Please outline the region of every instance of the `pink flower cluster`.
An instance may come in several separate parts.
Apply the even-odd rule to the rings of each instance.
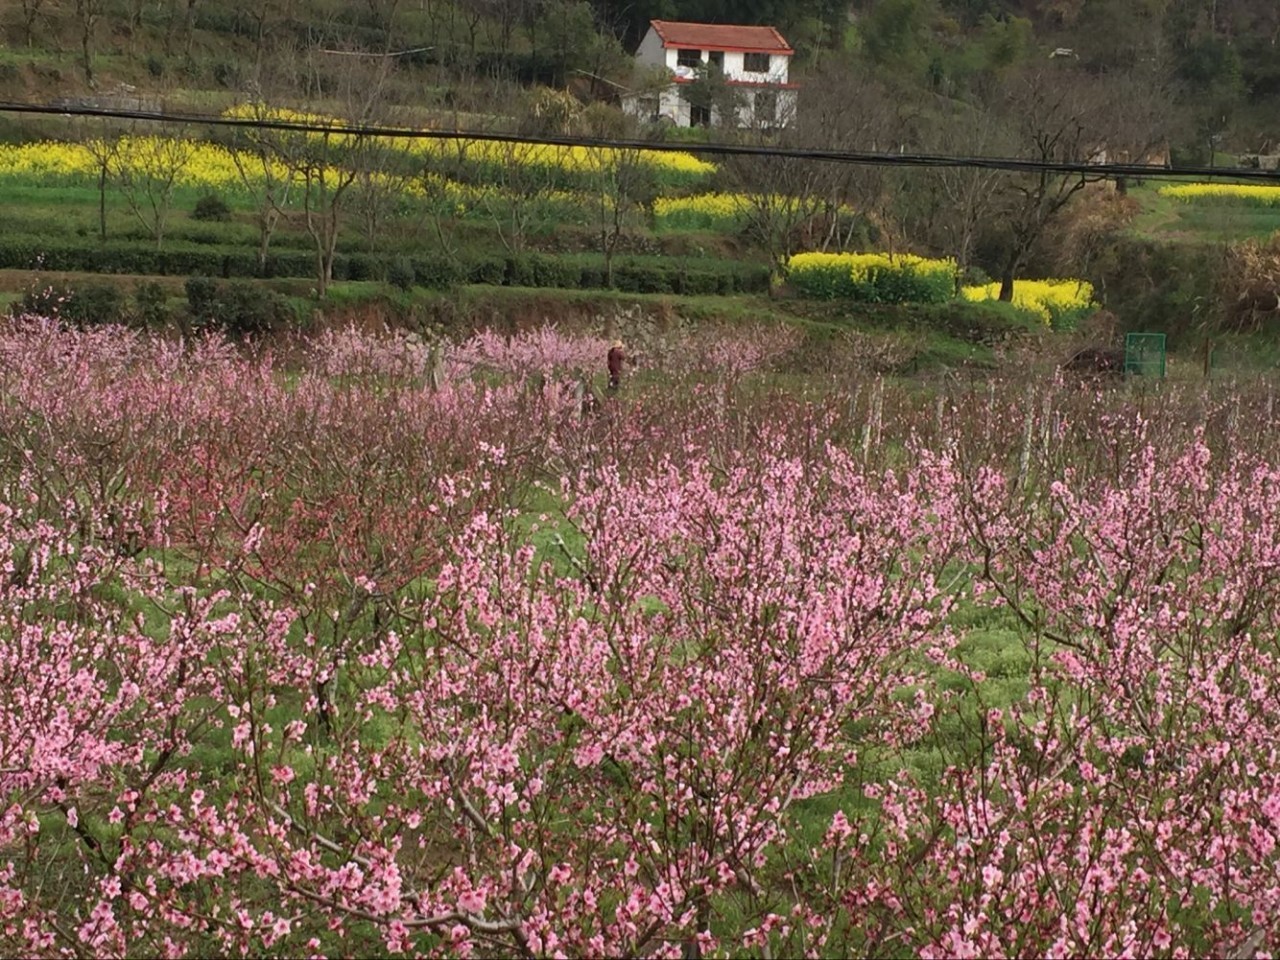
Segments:
[[[115,332],[65,332],[28,321],[0,332],[0,954],[32,956],[339,955],[1185,956],[1268,953],[1280,945],[1280,646],[1280,444],[1244,441],[1255,395],[1167,392],[1159,405],[1134,394],[985,383],[941,399],[876,383],[817,400],[675,379],[584,411],[553,384],[397,379],[409,345],[344,334],[319,344],[299,370],[214,340],[178,345]],[[484,340],[469,347],[491,370],[568,369],[601,345],[548,332],[540,342]],[[965,645],[973,623],[1002,623],[1018,662],[1015,693],[991,684]]]
[[[554,373],[564,374],[579,371],[594,373],[603,369],[610,342],[600,337],[564,335],[552,324],[510,335],[503,335],[486,328],[448,351],[448,359],[463,370],[488,370],[515,376],[526,376],[533,373],[548,375]]]

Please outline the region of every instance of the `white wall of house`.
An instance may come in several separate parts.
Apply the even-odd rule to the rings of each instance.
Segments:
[[[739,127],[760,126],[788,126],[795,121],[798,101],[797,91],[793,89],[778,89],[742,87],[737,122]],[[692,105],[680,94],[680,84],[673,84],[657,94],[646,97],[629,96],[623,99],[623,107],[626,112],[645,121],[659,117],[679,126],[692,126]],[[721,117],[714,110],[710,121],[715,125],[721,124]]]
[[[730,80],[784,84],[788,82],[790,56],[775,54],[758,54],[763,63],[752,63],[753,69],[747,70],[747,58],[756,56],[739,51],[717,51],[722,54],[724,75]],[[675,73],[679,71],[681,59],[692,59],[690,50],[682,57],[682,48],[665,48],[652,27],[636,52],[636,59],[647,66],[663,66]],[[710,62],[712,50],[703,49],[697,51],[699,62],[704,65]]]

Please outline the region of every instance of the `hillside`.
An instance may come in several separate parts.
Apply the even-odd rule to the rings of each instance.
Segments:
[[[1280,35],[1280,6],[1261,0],[861,0],[852,4],[827,0],[461,0],[425,3],[379,0],[354,5],[326,0],[273,0],[252,4],[214,0],[88,0],[76,4],[39,0],[6,0],[0,7],[0,89],[11,99],[43,101],[95,91],[217,103],[279,80],[262,76],[265,68],[284,68],[323,89],[351,52],[399,53],[394,97],[404,104],[483,109],[509,97],[501,91],[509,84],[571,86],[585,98],[636,82],[628,57],[650,17],[777,24],[794,44],[802,71],[823,65],[874,69],[906,87],[967,102],[983,98],[994,76],[1062,49],[1092,73],[1115,73],[1142,64],[1167,84],[1178,108],[1170,139],[1183,156],[1203,156],[1210,144],[1240,152],[1266,152],[1280,137],[1272,107],[1280,82],[1274,47]]]

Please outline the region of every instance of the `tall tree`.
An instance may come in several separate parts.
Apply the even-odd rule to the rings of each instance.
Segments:
[[[1090,164],[1119,157],[1134,161],[1150,156],[1154,147],[1165,137],[1167,94],[1150,74],[1135,70],[1126,74],[1096,76],[1076,66],[1053,61],[1022,70],[1005,84],[997,106],[1008,123],[1010,135],[1020,157],[1045,163]],[[1102,178],[1086,172],[1065,174],[1044,170],[1005,177],[996,210],[1008,234],[1002,266],[1000,300],[1012,300],[1016,276],[1049,226],[1087,184]]]
[[[859,31],[864,52],[871,61],[882,68],[917,77],[922,75],[931,57],[930,48],[931,42],[930,27],[936,11],[933,0],[880,0],[859,22]]]
[[[93,159],[98,195],[99,236],[104,243],[108,237],[106,202],[108,185],[115,174],[120,146],[120,133],[106,121],[94,122],[86,119],[85,126],[77,131],[75,137],[77,144],[87,151]]]
[[[613,287],[614,259],[629,223],[635,213],[652,204],[657,192],[657,186],[652,168],[638,148],[620,148],[616,149],[593,151],[589,162],[594,181],[594,218],[599,250],[604,259],[606,287]]]
[[[751,236],[767,251],[776,275],[780,275],[789,257],[799,248],[841,249],[853,237],[843,232],[857,223],[870,221],[891,237],[888,214],[890,181],[884,168],[815,162],[807,158],[741,156],[725,158],[720,167],[732,190],[744,197],[743,213]],[[776,144],[814,149],[886,151],[902,137],[904,118],[899,100],[871,74],[832,65],[809,77],[806,87],[808,93],[794,122],[779,132],[767,128],[749,129],[742,135],[751,143]],[[808,228],[816,224],[823,228],[816,234]]]
[[[344,133],[328,130],[317,132],[281,131],[270,141],[278,162],[287,170],[293,194],[276,193],[272,201],[282,215],[287,214],[283,199],[300,204],[304,226],[315,247],[317,294],[324,298],[332,282],[338,244],[353,198],[353,186],[361,175],[386,158],[386,151],[377,139],[362,133]],[[310,78],[323,70],[333,85],[325,105],[339,125],[353,127],[376,125],[384,119],[387,107],[386,90],[396,58],[356,50],[329,53],[313,48],[307,51],[304,75]],[[322,69],[318,62],[320,57],[328,58]]]
[[[281,144],[278,134],[269,130],[247,127],[234,129],[226,144],[234,162],[243,187],[256,203],[255,218],[259,233],[257,258],[259,273],[265,275],[270,247],[275,231],[296,192],[294,169],[280,161]],[[249,102],[246,112],[251,119],[272,120],[277,113],[260,94]]]
[[[21,7],[25,44],[29,48],[34,46],[36,22],[40,17],[46,5],[46,0],[21,0]]]
[[[121,142],[115,163],[117,183],[130,211],[156,242],[157,250],[162,247],[178,181],[191,162],[197,145],[181,129],[171,135],[131,137]]]
[[[908,231],[942,255],[955,258],[957,268],[957,286],[961,283],[972,261],[981,229],[990,219],[999,201],[1001,179],[1007,175],[995,169],[976,167],[937,167],[913,174],[911,189],[900,192],[898,209]],[[925,152],[943,155],[977,155],[998,156],[1008,152],[1005,130],[1000,121],[989,112],[973,109],[955,113],[925,126],[919,144]]]
[[[81,64],[86,83],[91,87],[96,85],[93,66],[94,48],[97,24],[105,9],[106,0],[75,0],[75,11],[79,30],[81,53]]]

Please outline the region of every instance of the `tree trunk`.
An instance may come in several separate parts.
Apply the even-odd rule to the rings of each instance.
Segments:
[[[39,7],[34,4],[24,5],[24,16],[23,20],[26,45],[28,49],[34,48],[34,31],[35,21],[39,13]]]
[[[323,246],[317,246],[317,294],[320,299],[326,298],[328,287],[328,282],[331,275],[329,272],[330,265],[327,263],[324,251]]]
[[[138,35],[141,31],[143,16],[143,0],[133,0],[129,13],[129,48],[131,56],[136,56],[137,51]]]
[[[104,243],[107,239],[106,205],[105,200],[106,190],[107,168],[104,162],[99,169],[99,180],[98,184],[99,196],[99,205],[100,237]]]
[[[164,53],[166,58],[172,56],[172,44],[177,22],[177,4],[178,0],[169,0],[169,5],[168,18],[164,40]]]
[[[278,216],[272,209],[262,211],[259,218],[260,238],[258,254],[258,271],[260,276],[265,276],[270,243]]]
[[[264,3],[255,18],[256,27],[254,60],[255,72],[260,70],[263,59],[265,40],[265,26],[267,18],[267,8]]]
[[[1008,259],[1001,276],[1001,286],[998,299],[1003,302],[1012,302],[1014,291],[1015,274],[1020,258],[1016,253]]]
[[[82,51],[82,67],[84,72],[86,83],[91,89],[95,84],[93,73],[92,56],[92,44],[93,22],[86,16],[82,21],[81,43]]]
[[[187,7],[185,23],[186,38],[185,39],[185,55],[188,60],[191,58],[194,36],[195,12],[198,0],[187,0]]]
[[[338,237],[338,229],[337,214],[335,210],[328,215],[333,219],[323,225],[321,232],[322,241],[320,248],[319,294],[322,299],[326,296],[333,279],[333,267],[336,256],[336,249]]]

